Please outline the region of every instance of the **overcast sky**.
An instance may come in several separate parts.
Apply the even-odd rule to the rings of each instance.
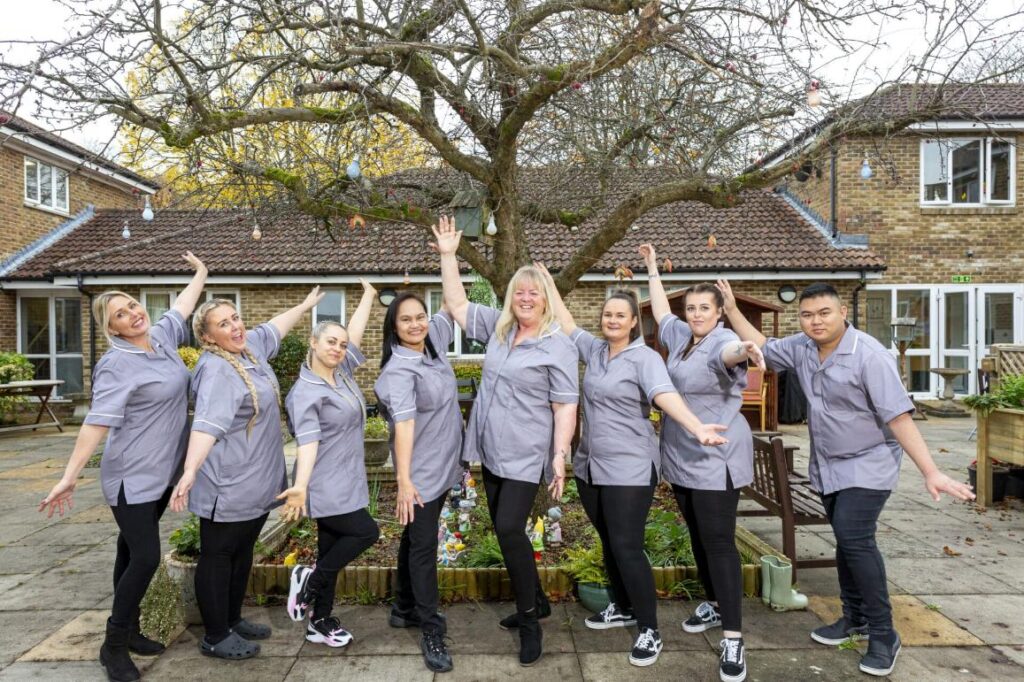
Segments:
[[[896,77],[908,61],[916,58],[926,45],[926,27],[920,14],[912,14],[903,18],[886,22],[881,37],[885,44],[882,49],[845,56],[826,45],[821,46],[815,70],[827,84],[850,83],[856,73],[857,82],[851,88],[852,92],[842,94],[855,95],[870,91],[876,83]],[[37,39],[58,39],[64,37],[68,28],[64,23],[69,12],[54,0],[0,0],[0,40]],[[79,129],[62,132],[67,138],[90,148],[99,149],[109,140],[113,126],[99,123]],[[991,16],[1005,16],[1024,9],[1024,0],[988,0],[984,11]],[[851,29],[854,35],[872,35],[879,30],[866,22],[861,26],[855,26]],[[24,106],[20,113],[30,118],[31,106]],[[949,5],[957,0],[945,0]],[[944,0],[935,0],[940,5]]]

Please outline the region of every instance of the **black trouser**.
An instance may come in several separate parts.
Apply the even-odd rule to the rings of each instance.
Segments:
[[[844,616],[854,624],[868,623],[870,635],[886,635],[892,632],[892,618],[884,563],[875,538],[878,518],[891,491],[859,488],[848,488],[822,497],[823,504],[837,542],[836,557]]]
[[[195,591],[208,642],[215,644],[227,637],[230,629],[241,620],[241,610],[252,565],[254,545],[269,514],[264,514],[258,518],[236,522],[216,522],[200,517],[200,555],[196,569]]]
[[[531,544],[525,530],[539,484],[503,478],[482,467],[484,485],[487,497],[488,509],[514,593],[518,612],[524,613],[535,607],[539,578]]]
[[[317,518],[318,538],[318,558],[313,571],[308,580],[307,589],[312,596],[312,621],[330,616],[333,608],[338,572],[377,541],[380,535],[378,526],[365,508],[350,513]]]
[[[741,632],[742,620],[742,578],[740,558],[735,542],[735,533],[739,490],[732,487],[731,479],[727,474],[727,490],[702,490],[673,485],[674,494],[689,531],[692,550],[707,600],[717,602],[724,630]]]
[[[593,485],[576,476],[577,487],[582,505],[601,538],[605,565],[609,580],[614,603],[624,611],[635,614],[638,627],[657,629],[656,593],[651,567],[644,550],[645,528],[655,486]]]
[[[415,612],[423,632],[446,633],[446,623],[438,613],[439,597],[437,577],[438,521],[448,491],[446,490],[441,496],[414,508],[413,520],[405,526],[401,537],[398,554],[397,592],[394,608],[404,614]]]
[[[120,531],[117,540],[117,549],[113,573],[114,597],[110,620],[113,625],[124,628],[130,627],[139,618],[139,606],[161,561],[159,522],[168,504],[172,490],[168,487],[160,499],[145,503],[127,504],[125,496],[123,483],[119,492],[117,506],[110,507]]]

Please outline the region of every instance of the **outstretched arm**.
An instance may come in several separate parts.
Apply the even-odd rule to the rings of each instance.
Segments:
[[[194,485],[197,472],[205,461],[216,443],[215,436],[199,431],[191,431],[189,439],[187,453],[183,473],[173,492],[170,504],[172,511],[181,512],[188,507],[188,494]]]
[[[650,243],[639,246],[639,253],[644,259],[648,272],[650,297],[653,315],[656,322],[660,324],[662,320],[671,310],[658,270],[656,255],[654,247]]]
[[[320,286],[315,286],[302,303],[276,316],[269,321],[276,329],[280,337],[283,338],[288,334],[303,315],[318,304],[325,294],[320,291]]]
[[[718,279],[716,285],[724,297],[724,311],[735,333],[744,341],[753,341],[759,348],[763,348],[766,342],[766,337],[753,326],[738,309],[735,298],[728,280]]]
[[[208,272],[206,266],[190,250],[181,257],[193,267],[195,274],[189,284],[175,300],[174,310],[187,320],[192,314],[204,288]]]
[[[552,276],[544,264],[538,262],[534,262],[534,266],[543,274],[552,293],[553,300],[549,302],[563,332],[568,335],[572,333],[577,327],[571,314],[565,305],[563,300],[555,284]]]
[[[442,216],[439,220],[437,226],[431,226],[437,241],[430,246],[440,254],[444,306],[455,321],[462,329],[466,329],[466,320],[469,302],[460,277],[456,252],[463,232],[455,230],[455,223],[453,218]]]
[[[720,435],[720,432],[727,430],[727,426],[716,424],[703,424],[689,408],[678,392],[673,391],[659,394],[654,398],[654,403],[671,418],[696,437],[702,445],[720,445],[729,442],[726,438]]]
[[[731,368],[746,362],[750,358],[763,371],[767,370],[763,354],[755,342],[751,341],[736,341],[725,345],[721,353],[721,358],[724,364],[727,368]]]
[[[76,440],[74,448],[61,480],[56,484],[42,501],[39,507],[40,512],[49,506],[48,517],[52,517],[55,510],[61,516],[65,515],[65,506],[71,510],[73,493],[80,473],[108,431],[108,427],[92,424],[84,424],[81,428]]]
[[[361,348],[362,337],[363,337],[376,294],[375,288],[364,278],[360,278],[360,282],[363,288],[362,296],[358,305],[352,316],[347,327],[349,341],[354,345]]]
[[[306,513],[306,505],[308,486],[315,463],[319,445],[319,441],[313,441],[296,447],[296,472],[294,484],[279,494],[276,499],[281,500],[285,503],[280,512],[280,517],[286,521],[299,521]]]
[[[969,485],[956,481],[938,469],[920,432],[914,423],[910,414],[904,413],[887,423],[897,440],[913,461],[925,479],[925,486],[932,498],[936,501],[940,501],[940,493],[944,492],[961,500],[973,500],[975,497]]]

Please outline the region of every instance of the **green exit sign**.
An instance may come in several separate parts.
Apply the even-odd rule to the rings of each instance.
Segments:
[[[951,279],[952,283],[959,284],[967,284],[971,283],[972,279],[972,275],[952,275]]]

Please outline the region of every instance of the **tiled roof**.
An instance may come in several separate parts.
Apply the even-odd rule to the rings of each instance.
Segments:
[[[76,156],[83,160],[119,174],[156,190],[160,188],[156,182],[107,159],[87,149],[69,141],[64,138],[10,112],[0,109],[0,124],[26,136],[60,149]]]
[[[158,211],[153,222],[142,222],[138,211],[98,210],[95,217],[6,276],[11,279],[35,279],[58,275],[184,274],[189,270],[179,255],[190,249],[206,262],[213,274],[275,275],[401,272],[437,274],[437,256],[429,250],[426,230],[416,225],[368,220],[365,230],[340,229],[335,242],[326,237],[313,218],[292,212],[259,218],[263,239],[252,241],[252,216],[241,211]],[[642,263],[636,248],[645,241],[654,243],[661,258],[670,257],[678,270],[710,271],[746,270],[767,271],[851,271],[884,269],[883,259],[867,248],[839,248],[782,197],[766,190],[746,193],[737,207],[717,210],[696,202],[677,202],[646,213],[589,272],[608,273],[621,262],[637,270]],[[523,200],[544,196],[551,205],[568,210],[591,202],[599,184],[593,176],[564,177],[550,170],[524,170],[519,174]],[[562,225],[527,224],[531,255],[557,269],[567,263],[570,255],[595,231],[601,212],[574,231]],[[616,175],[607,184],[605,205],[614,206],[618,200],[663,176],[665,171],[642,169]],[[377,187],[399,195],[404,184],[432,180],[435,188],[465,186],[453,173],[431,171],[410,171],[376,181]],[[132,236],[126,241],[120,234],[127,220]],[[714,233],[718,246],[708,248],[708,233]]]

